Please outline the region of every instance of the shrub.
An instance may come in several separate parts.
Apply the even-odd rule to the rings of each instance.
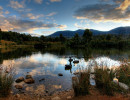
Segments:
[[[2,67],[1,65],[0,70],[0,97],[5,97],[9,95],[12,85],[13,81],[13,70],[12,70],[10,66],[10,68],[6,67]]]
[[[120,82],[127,84],[130,88],[130,65],[126,63],[125,65],[125,63],[121,65],[116,71],[117,71],[117,74],[119,81]]]
[[[119,70],[114,70],[112,69],[108,70],[108,68],[105,68],[101,67],[103,68],[99,67],[101,68],[96,67],[95,70],[95,75],[96,87],[100,90],[102,90],[102,92],[110,96],[113,96],[114,94],[114,92],[119,92],[119,93],[123,92],[126,93],[127,91],[122,88],[117,84],[116,85],[113,81],[114,76],[115,78],[115,73],[117,77],[120,76],[119,78],[119,82],[128,83],[129,83],[130,85],[129,80],[130,82],[130,78],[126,77],[125,73],[126,74],[129,73],[129,67],[125,68],[127,67],[123,67],[125,70],[125,71],[123,70],[122,69],[122,66],[117,69]],[[122,71],[123,71],[123,75],[122,72]]]
[[[102,92],[108,95],[112,96],[114,93],[114,86],[112,82],[112,80],[114,77],[114,71],[110,70],[109,72],[107,68],[102,68],[104,67],[100,68],[96,67],[95,70],[95,75],[96,87],[101,90],[102,90]]]
[[[89,94],[89,88],[90,84],[89,79],[90,75],[89,71],[84,71],[86,72],[80,72],[76,75],[75,79],[72,79],[72,83],[74,91],[75,96],[84,95]]]

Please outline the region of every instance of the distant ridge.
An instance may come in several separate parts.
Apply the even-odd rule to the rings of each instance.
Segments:
[[[113,29],[109,31],[100,31],[92,29],[89,30],[93,33],[93,35],[109,34],[118,34],[116,35],[120,34],[124,34],[125,35],[130,34],[130,26],[126,26],[128,27],[120,27]],[[61,33],[64,37],[70,38],[72,37],[77,33],[80,35],[78,36],[82,36],[84,32],[84,30],[81,29],[74,31],[65,30],[67,31],[58,31],[48,36],[52,37],[56,37],[60,36]]]

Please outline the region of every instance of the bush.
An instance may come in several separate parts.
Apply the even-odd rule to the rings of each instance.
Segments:
[[[114,76],[115,78],[115,73],[117,77],[120,76],[119,78],[119,82],[128,83],[129,83],[130,85],[129,80],[130,82],[130,78],[126,77],[124,74],[127,73],[126,71],[122,74],[118,74],[120,73],[120,70],[122,73],[122,69],[121,68],[123,67],[119,67],[119,68],[118,70],[114,70],[112,69],[108,70],[108,68],[102,68],[104,67],[100,68],[96,67],[95,70],[95,76],[96,86],[99,90],[103,90],[101,91],[107,95],[112,96],[114,95],[114,92],[119,92],[119,93],[123,92],[126,93],[127,91],[122,88],[117,84],[116,85],[113,81]],[[126,69],[128,72],[128,68],[130,67],[126,68]]]
[[[125,64],[125,63],[121,65],[116,71],[117,71],[117,74],[119,81],[120,82],[127,84],[130,88],[130,65],[129,64]]]
[[[76,96],[84,95],[89,94],[89,88],[90,84],[89,79],[90,75],[89,71],[85,72],[79,72],[79,73],[75,78],[77,79],[72,79],[72,83],[75,95]]]
[[[7,68],[6,66],[6,68],[2,67],[0,67],[0,97],[5,97],[9,95],[12,85],[13,81],[13,70],[11,68]]]
[[[100,68],[96,67],[95,70],[95,75],[96,87],[101,90],[104,92],[102,93],[104,93],[111,96],[114,94],[114,86],[112,82],[112,81],[114,77],[114,71],[110,70],[109,70],[106,68]]]

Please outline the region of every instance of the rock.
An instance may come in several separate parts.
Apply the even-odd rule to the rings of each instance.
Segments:
[[[40,79],[43,80],[45,80],[45,78]]]
[[[65,65],[65,70],[70,70],[72,67],[72,65]]]
[[[26,75],[26,79],[24,81],[25,83],[30,84],[34,83],[35,81],[32,77],[31,75]]]
[[[61,89],[62,87],[62,85],[51,85],[56,89]]]
[[[33,77],[30,75],[26,75],[26,79],[29,79]]]
[[[80,61],[77,60],[73,61],[73,63],[80,63],[78,62]]]
[[[96,83],[94,79],[90,78],[90,80],[89,80],[91,85],[94,86],[96,86]]]
[[[16,98],[20,98],[20,95],[18,94],[15,95]]]
[[[42,100],[46,100],[43,98],[39,99]]]
[[[18,89],[22,89],[24,87],[21,85],[15,85],[15,88]]]
[[[47,93],[48,93],[48,90],[44,91]]]
[[[72,78],[73,81],[77,81],[79,79],[76,77],[72,77]]]
[[[10,91],[10,94],[13,94],[13,91]]]
[[[31,84],[35,82],[36,81],[32,78],[28,78],[30,79],[25,79],[24,82],[28,84]]]
[[[50,99],[53,100],[61,100],[60,97],[56,96],[56,97]]]
[[[119,82],[119,86],[125,89],[125,90],[129,90],[129,86],[126,85],[126,84]]]
[[[70,57],[69,62],[73,61],[72,57],[71,59]]]
[[[32,87],[26,87],[25,89],[26,91],[30,91],[30,92],[34,91],[34,88]]]
[[[18,77],[20,78],[16,79],[17,80],[14,82],[19,83],[23,81],[24,81],[24,77]]]
[[[63,74],[59,73],[58,76],[63,76]]]
[[[67,99],[71,99],[73,97],[69,96],[68,95]]]
[[[118,84],[118,85],[126,90],[129,90],[129,86],[127,86],[127,85],[123,83],[118,81],[119,80],[113,80],[114,83]]]
[[[81,74],[79,72],[75,72],[72,74],[76,75]]]
[[[71,65],[65,65],[65,67],[69,67],[69,68],[73,66]]]
[[[38,81],[40,82],[45,80],[45,78],[44,78],[43,78]]]
[[[114,79],[113,77],[113,82],[118,83],[118,79],[115,77]]]

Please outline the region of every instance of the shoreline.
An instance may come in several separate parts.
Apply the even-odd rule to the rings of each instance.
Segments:
[[[17,94],[16,95],[10,94],[8,97],[4,98],[0,98],[0,100],[80,100],[78,99],[83,100],[129,100],[130,98],[130,93],[126,94],[123,94],[115,93],[114,96],[108,96],[100,93],[100,91],[98,91],[95,87],[91,87],[90,90],[90,94],[88,95],[83,96],[79,96],[75,97],[74,94],[73,90],[71,89],[67,91],[55,92],[54,94],[50,95],[40,94],[42,95],[30,93],[30,94],[23,93]]]

